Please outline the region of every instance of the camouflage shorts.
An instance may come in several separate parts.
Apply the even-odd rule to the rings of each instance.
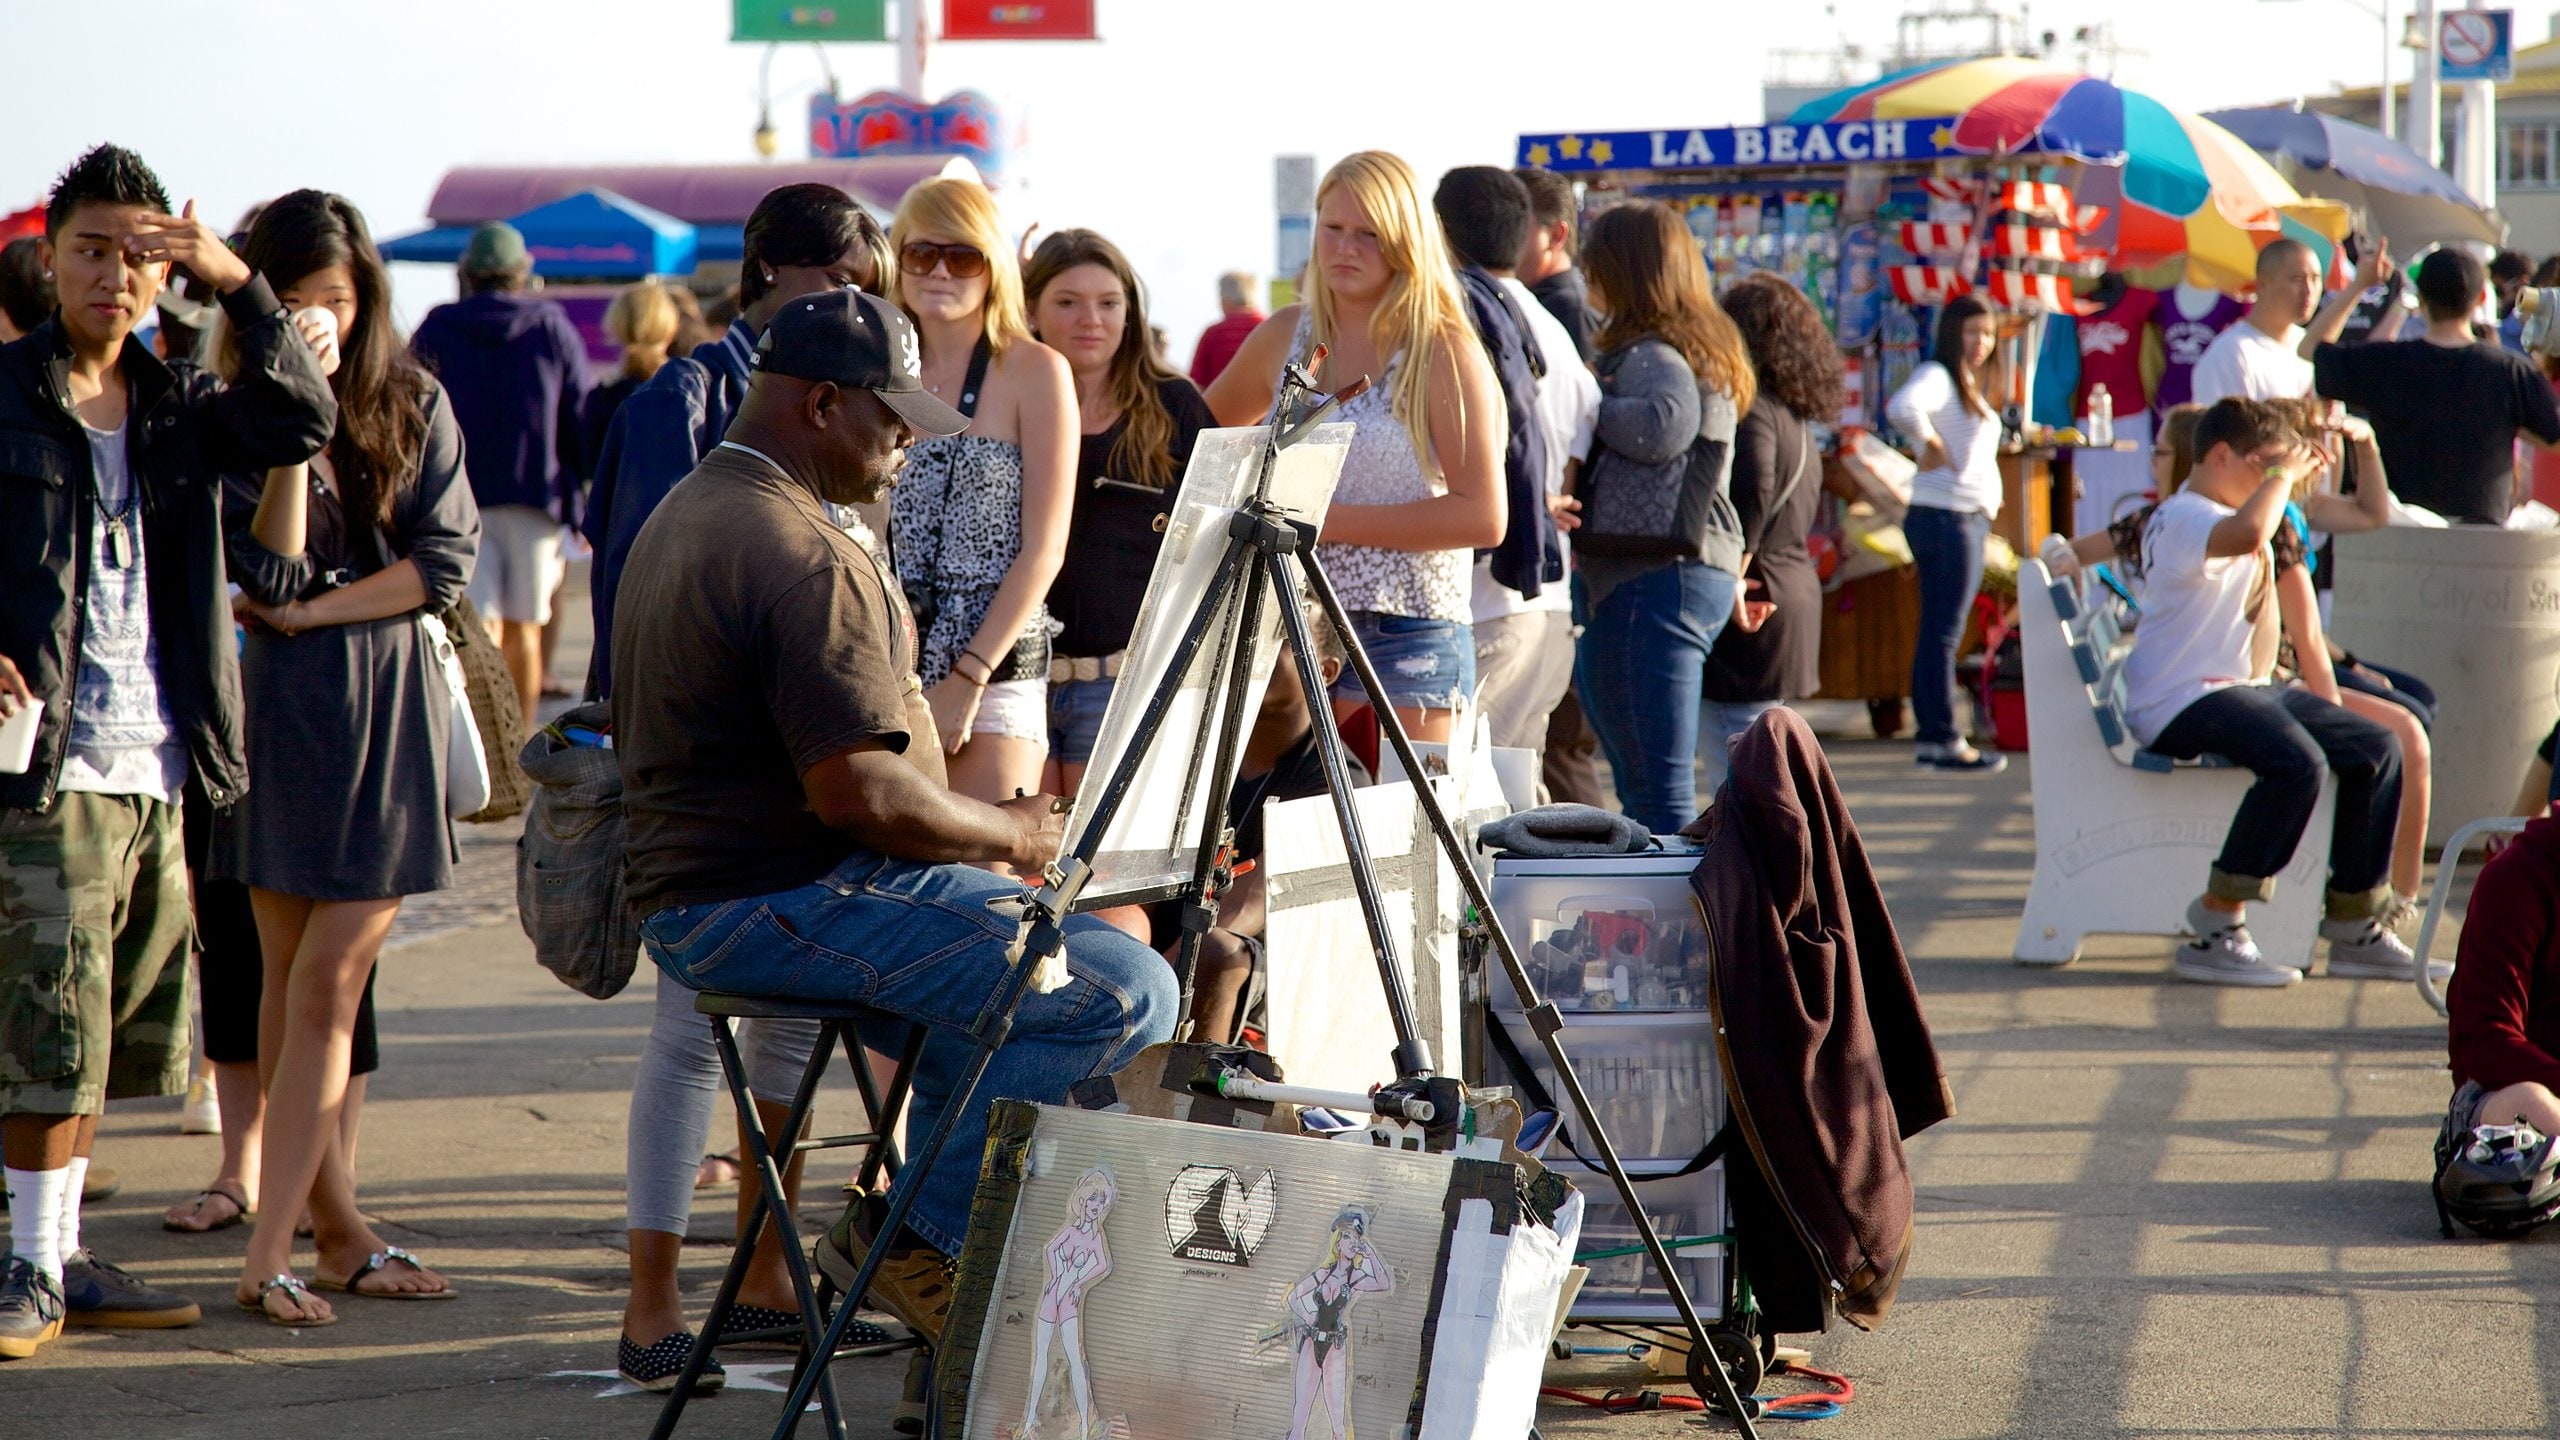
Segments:
[[[189,1055],[189,966],[192,920],[178,806],[146,798],[69,792],[60,795],[50,814],[0,807],[0,1113],[95,1114],[107,1099],[174,1094],[184,1089]]]

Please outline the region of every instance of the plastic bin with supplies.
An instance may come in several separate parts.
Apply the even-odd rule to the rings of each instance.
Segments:
[[[1489,892],[1497,913],[1543,996],[1566,1012],[1705,1011],[1707,938],[1687,880],[1699,861],[1699,851],[1686,847],[1633,854],[1560,858],[1497,857]],[[1488,999],[1495,1010],[1517,1012],[1524,1007],[1505,973],[1492,980]]]
[[[1568,1015],[1562,1035],[1565,1051],[1620,1156],[1632,1168],[1679,1168],[1702,1152],[1722,1124],[1725,1105],[1711,1016],[1702,1011],[1676,1014]],[[1579,1154],[1597,1165],[1597,1152],[1582,1140],[1583,1126],[1558,1085],[1551,1058],[1522,1015],[1491,1016],[1545,1094],[1563,1114],[1545,1158],[1581,1184]],[[1497,1046],[1489,1079],[1496,1084],[1517,1083],[1508,1056]]]
[[[1570,1309],[1569,1320],[1578,1323],[1678,1323],[1678,1312],[1656,1273],[1616,1192],[1603,1174],[1590,1173],[1551,1150],[1549,1160],[1583,1192],[1586,1206],[1576,1258],[1590,1273]],[[1725,1313],[1729,1241],[1717,1238],[1729,1234],[1722,1159],[1717,1164],[1687,1175],[1650,1178],[1632,1165],[1630,1177],[1699,1316],[1707,1321],[1721,1319]]]

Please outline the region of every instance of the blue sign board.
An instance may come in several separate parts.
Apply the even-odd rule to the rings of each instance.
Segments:
[[[1954,117],[1883,120],[1857,120],[1719,128],[1522,135],[1519,139],[1516,164],[1565,172],[1718,168],[1771,168],[1928,160],[1961,154],[1954,144]]]
[[[2505,84],[2513,78],[2513,12],[2505,10],[2452,10],[2439,14],[2438,80],[2449,82],[2487,81]]]

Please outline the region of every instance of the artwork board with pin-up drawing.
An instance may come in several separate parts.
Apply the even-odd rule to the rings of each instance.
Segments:
[[[1387,1146],[1365,1131],[1321,1139],[1204,1116],[1188,1122],[1133,1113],[998,1101],[938,1372],[943,1411],[967,1440],[1143,1440],[1349,1440],[1355,1433],[1434,1440],[1515,1440],[1530,1430],[1544,1353],[1579,1229],[1583,1195],[1537,1168],[1504,1159],[1504,1141],[1484,1135],[1469,1154]]]

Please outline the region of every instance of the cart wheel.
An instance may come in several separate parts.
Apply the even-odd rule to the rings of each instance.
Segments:
[[[1867,706],[1874,732],[1878,739],[1893,739],[1902,729],[1905,717],[1905,703],[1901,698],[1869,699]]]
[[[1766,1364],[1756,1337],[1746,1330],[1713,1329],[1705,1337],[1715,1356],[1723,1362],[1750,1418],[1759,1418],[1761,1406],[1750,1397],[1766,1376]],[[1714,1406],[1718,1394],[1704,1355],[1693,1349],[1688,1356],[1688,1383],[1699,1398]]]

